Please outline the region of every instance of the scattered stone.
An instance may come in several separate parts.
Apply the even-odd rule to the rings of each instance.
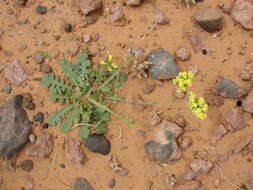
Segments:
[[[175,140],[182,132],[182,129],[175,124],[168,121],[164,120],[160,125],[156,132],[154,140],[148,141],[144,146],[145,151],[155,159],[161,161],[165,161],[175,157],[178,147],[177,149],[177,144]]]
[[[47,74],[52,72],[53,71],[51,66],[47,64],[41,64],[40,67],[40,72]]]
[[[186,61],[190,59],[191,55],[191,53],[189,49],[185,47],[182,47],[178,48],[176,52],[176,56],[179,60],[184,61]]]
[[[159,115],[160,112],[155,111],[150,113],[149,122],[150,127],[154,127],[161,123],[162,120],[160,116]]]
[[[100,37],[100,34],[96,33],[94,34],[92,34],[91,37],[93,41],[98,41]]]
[[[153,23],[156,24],[164,25],[169,23],[169,19],[168,18],[165,14],[166,13],[162,12],[159,8],[154,8],[154,12]]]
[[[159,80],[163,80],[175,78],[178,74],[179,73],[179,69],[177,65],[175,65],[174,61],[174,57],[168,52],[165,49],[161,48],[160,49],[152,50],[147,57],[148,61],[152,63],[149,68],[149,73],[153,79]]]
[[[81,151],[81,142],[79,140],[72,138],[66,138],[65,141],[65,150],[66,156],[71,163],[79,167],[81,167],[83,160],[84,157],[82,152]]]
[[[10,84],[5,84],[1,91],[2,91],[7,94],[10,94],[12,90],[12,88]]]
[[[242,107],[245,112],[253,113],[253,90],[251,90],[248,94],[247,96],[243,102],[243,103]]]
[[[16,0],[18,6],[22,7],[26,5],[27,1],[28,0]]]
[[[0,156],[6,157],[10,157],[14,156],[14,154],[18,152],[25,146],[28,141],[28,138],[31,128],[28,117],[25,111],[22,107],[21,104],[22,100],[22,96],[18,95],[11,98],[7,101],[4,104],[0,105],[0,118],[1,116],[0,124],[1,134],[5,134],[4,135],[0,135]]]
[[[35,185],[34,181],[32,177],[28,175],[27,175],[23,177],[24,183],[24,188],[23,186],[24,190],[32,190],[33,189]]]
[[[122,7],[114,7],[116,8],[112,8],[111,13],[110,19],[112,23],[115,23],[121,21],[124,17],[124,15]]]
[[[250,144],[253,139],[253,136],[251,135],[249,136],[245,136],[242,138],[234,145],[233,146],[231,149],[231,152],[234,154],[236,154],[242,151],[242,149],[243,149]]]
[[[139,58],[143,57],[144,53],[145,50],[141,47],[137,45],[134,45],[130,47],[128,51],[130,55],[135,56],[133,57]]]
[[[86,25],[90,25],[96,23],[99,17],[99,14],[93,14],[89,15],[86,15],[85,19]]]
[[[42,53],[43,52],[38,52],[36,53],[35,53],[33,57],[34,61],[38,64],[42,64],[45,58]]]
[[[225,125],[219,124],[220,125],[216,126],[212,132],[212,138],[211,142],[214,143],[215,143],[219,140],[227,133],[228,133],[228,130],[223,126]]]
[[[126,0],[126,5],[129,6],[136,6],[141,5],[141,3],[145,0]]]
[[[217,160],[220,162],[224,162],[228,160],[229,159],[228,155],[224,154],[218,154],[217,156]]]
[[[214,32],[219,31],[222,27],[223,22],[223,18],[222,11],[218,8],[204,8],[206,9],[202,9],[197,13],[196,18],[197,23],[205,30],[208,32]]]
[[[176,190],[200,190],[202,186],[202,183],[200,181],[196,180],[189,182],[182,185],[179,185]]]
[[[244,81],[249,81],[253,78],[252,77],[251,73],[247,72],[243,72],[242,74],[241,72],[240,78]]]
[[[183,137],[181,142],[180,143],[181,148],[185,149],[191,146],[193,142],[192,138],[187,136],[185,137]]]
[[[145,136],[145,131],[140,129],[136,131],[136,135],[141,136]]]
[[[83,39],[85,43],[89,43],[91,40],[91,36],[88,34],[83,34]]]
[[[24,93],[22,94],[21,94],[23,98],[22,99],[22,106],[26,108],[31,110],[35,109],[35,104],[33,103],[33,99],[31,94],[29,93]]]
[[[124,168],[118,172],[119,175],[123,177],[127,176],[129,172],[130,171]]]
[[[4,35],[5,31],[4,29],[0,28],[0,38]],[[1,48],[0,47],[0,49],[1,49]]]
[[[65,168],[66,167],[65,164],[61,163],[62,164],[59,164],[60,169],[61,168]]]
[[[224,111],[223,117],[225,121],[227,129],[230,131],[233,131],[241,129],[245,127],[244,120],[243,122],[242,116],[239,110],[240,109],[234,108],[233,108],[229,110],[225,112]]]
[[[44,119],[44,114],[41,112],[36,113],[33,117],[33,121],[41,123],[43,123]]]
[[[20,166],[22,170],[29,172],[33,170],[33,161],[31,160],[23,160],[22,162],[21,160]]]
[[[215,188],[218,188],[220,185],[220,181],[221,180],[217,179],[213,181],[215,182],[213,183]]]
[[[155,90],[156,86],[156,84],[147,84],[143,89],[142,87],[142,92],[145,94],[150,94]]]
[[[196,173],[198,173],[198,175],[202,174],[206,174],[210,172],[210,171],[213,167],[214,166],[212,162],[211,161],[207,161],[202,159],[194,159],[190,164],[190,168]]]
[[[93,190],[93,188],[89,182],[84,178],[77,178],[75,179],[74,190]]]
[[[72,30],[72,25],[68,23],[64,25],[64,31],[68,33],[70,33]]]
[[[177,120],[176,118],[175,123],[179,126],[183,128],[186,127],[187,123],[185,119],[181,114],[178,118],[177,116]]]
[[[74,7],[75,5],[84,15],[88,15],[89,13],[93,12],[102,8],[103,2],[102,0],[73,0]]]
[[[108,183],[108,187],[110,188],[114,188],[116,184],[116,182],[115,178],[111,178],[109,182]]]
[[[188,167],[184,173],[183,172],[182,178],[183,180],[190,181],[194,180],[198,175],[198,174],[191,169],[189,168]]]
[[[39,14],[45,14],[47,11],[47,7],[40,5],[39,4],[36,8],[36,12]]]
[[[45,158],[52,152],[53,148],[53,139],[51,135],[44,132],[42,132],[36,139],[35,143],[34,143],[27,148],[25,152],[26,155],[33,156],[37,156],[43,158]]]
[[[9,64],[6,65],[4,69],[4,73],[5,79],[9,81],[12,84],[16,86],[20,86],[22,83],[28,79],[28,77],[25,73],[24,69],[21,66],[19,61],[18,60],[14,60]]]
[[[199,53],[200,52],[205,48],[204,41],[204,35],[200,33],[194,32],[189,32],[188,34],[188,38],[193,49],[195,53]]]
[[[244,90],[239,87],[234,81],[227,79],[223,78],[225,77],[220,77],[217,82],[214,86],[213,90],[215,94],[225,98],[229,98],[236,99],[241,98],[244,94],[245,93]]]
[[[32,134],[30,134],[29,137],[29,141],[32,143],[34,143],[36,139],[34,135]]]
[[[93,134],[89,136],[86,141],[86,146],[90,151],[98,153],[105,155],[109,154],[110,150],[110,143],[106,138],[105,136],[101,134],[102,135]]]
[[[49,126],[50,125],[46,122],[45,121],[42,125],[43,130],[44,129],[47,129]]]
[[[253,1],[251,0],[237,0],[234,4],[234,5],[231,12],[231,17],[237,22],[244,28],[248,30],[252,30],[253,28]]]

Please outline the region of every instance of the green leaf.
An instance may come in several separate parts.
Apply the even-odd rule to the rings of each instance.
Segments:
[[[65,118],[66,114],[67,114],[73,109],[74,105],[75,104],[69,104],[69,105],[64,107],[64,108],[61,109],[51,113],[52,114],[48,117],[48,121],[49,125],[55,125]]]
[[[74,124],[79,123],[79,122],[81,119],[81,113],[79,108],[76,109],[74,109],[70,114],[69,113],[65,120],[63,120],[60,127],[61,127],[61,132],[64,133],[68,133],[71,129]]]
[[[86,126],[82,126],[79,130],[79,135],[82,140],[83,140],[87,139],[90,133],[90,131],[88,127]]]
[[[110,92],[111,90],[111,88],[107,87],[105,87],[100,90],[105,93],[107,92]]]

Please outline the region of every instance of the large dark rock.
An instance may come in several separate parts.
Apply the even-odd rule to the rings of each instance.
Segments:
[[[105,136],[101,134],[102,135],[93,134],[89,136],[86,141],[86,146],[90,151],[98,153],[105,155],[109,154],[110,150],[110,143],[106,138]]]
[[[205,9],[202,9],[197,13],[196,18],[197,23],[205,30],[208,32],[214,32],[218,31],[222,28],[223,20],[222,22],[223,18],[222,12],[220,9],[216,8],[209,8]]]
[[[75,179],[74,190],[93,190],[93,188],[88,181],[84,178],[77,178]]]
[[[31,128],[28,117],[24,109],[23,109],[21,105],[22,101],[22,97],[23,96],[19,95],[13,97],[6,102],[0,106],[0,156],[8,157],[12,157],[16,153],[20,151],[25,145],[28,142],[28,138],[30,131]]]
[[[160,49],[152,50],[147,57],[148,61],[152,63],[152,64],[149,68],[149,73],[153,79],[159,80],[163,80],[175,78],[179,72],[179,69],[177,65],[175,64],[174,63],[174,58],[169,52],[162,48],[158,48]]]
[[[225,77],[220,77],[216,84],[215,83],[214,88],[213,90],[215,94],[225,98],[229,98],[236,99],[240,98],[244,95],[245,91],[237,85],[234,81],[227,79],[223,78]]]

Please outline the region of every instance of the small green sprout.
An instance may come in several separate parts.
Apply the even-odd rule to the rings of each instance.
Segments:
[[[192,91],[190,91],[187,96],[188,105],[187,106],[197,118],[204,119],[208,116],[207,115],[206,113],[208,109],[208,105],[206,103],[204,98],[202,97],[197,97],[196,93],[195,95]]]
[[[194,76],[192,72],[190,71],[186,72],[179,72],[178,76],[174,79],[173,80],[173,85],[174,83],[177,87],[176,91],[179,93],[183,92],[187,89],[186,88],[192,85],[192,79]]]

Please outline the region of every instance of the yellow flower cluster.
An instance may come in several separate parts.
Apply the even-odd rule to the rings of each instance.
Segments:
[[[188,95],[187,99],[188,103],[188,105],[187,105],[195,116],[201,119],[205,119],[207,116],[206,111],[207,113],[208,107],[209,106],[205,103],[205,99],[202,97],[197,97],[193,92],[189,92]]]
[[[178,76],[174,79],[173,80],[173,85],[174,83],[177,87],[176,91],[179,93],[183,92],[185,91],[187,87],[192,85],[192,79],[194,76],[192,72],[190,71],[186,72],[179,72]]]
[[[108,55],[108,56],[105,61],[101,61],[100,63],[101,65],[105,65],[107,68],[107,70],[111,72],[112,71],[118,68],[118,65],[113,63],[112,62],[112,55]]]

